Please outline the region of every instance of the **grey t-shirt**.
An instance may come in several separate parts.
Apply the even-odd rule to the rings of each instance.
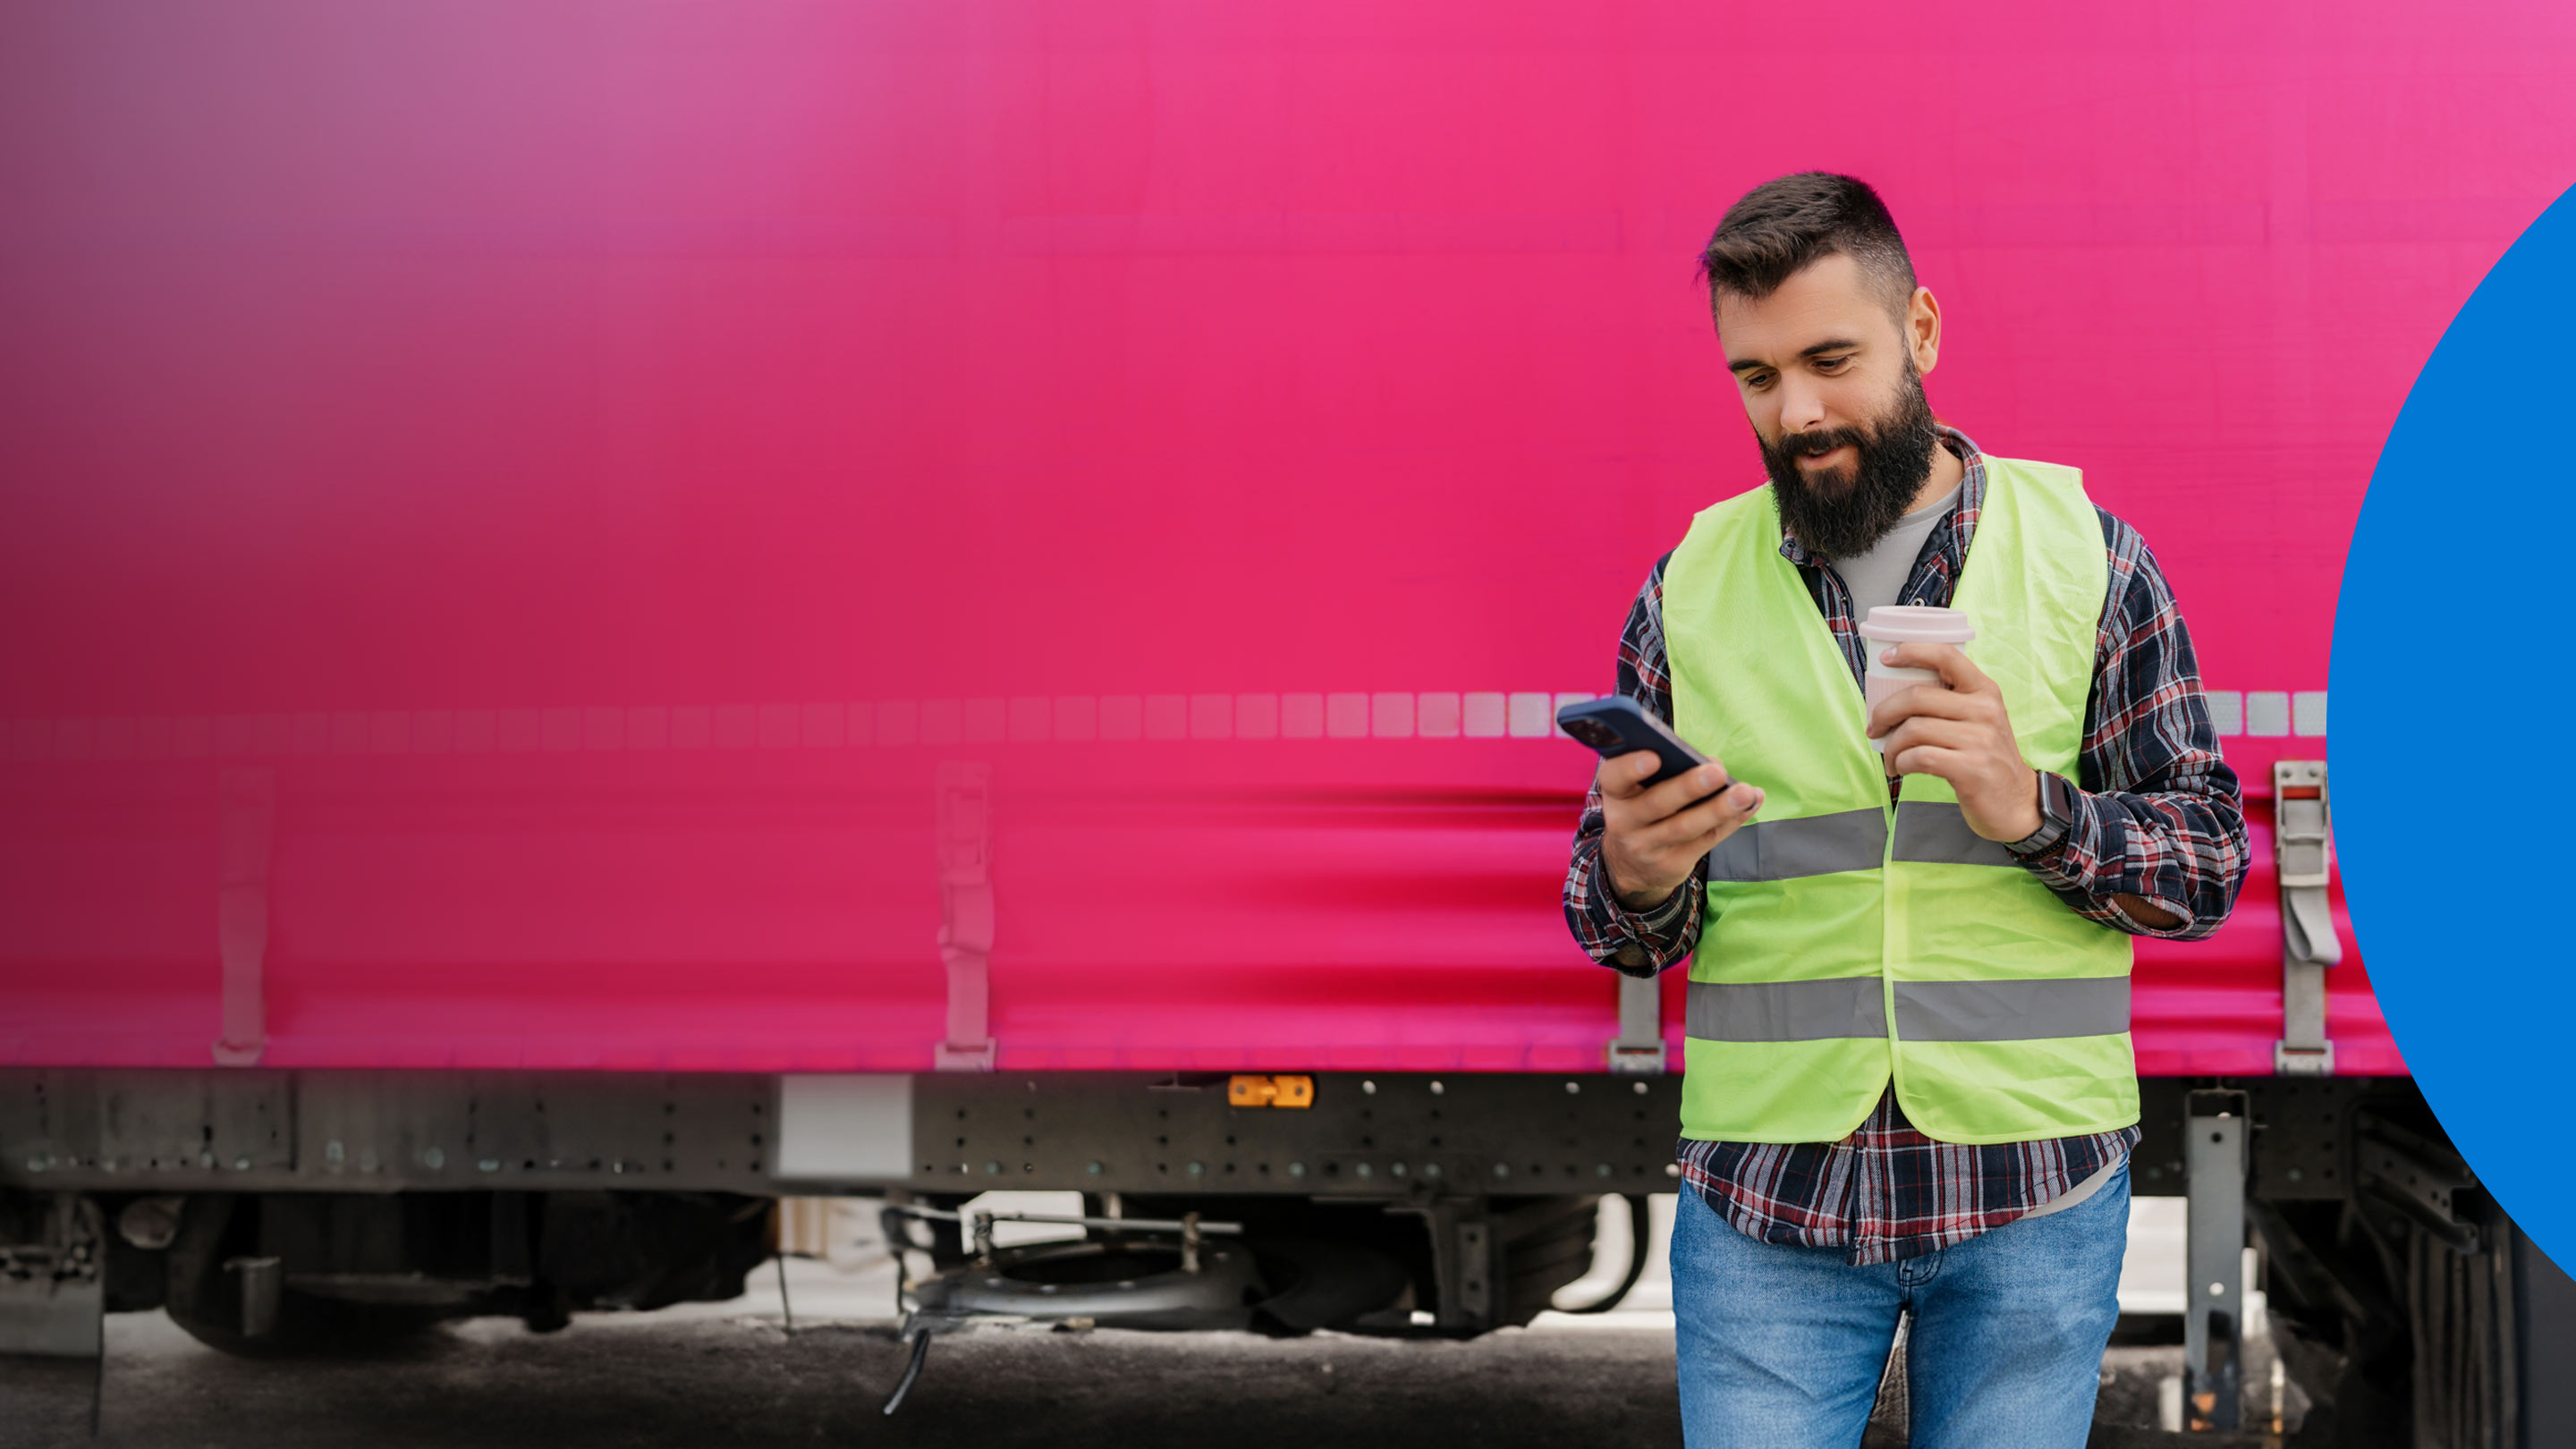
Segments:
[[[1955,505],[1960,490],[1955,488],[1930,505],[1902,515],[1892,530],[1868,551],[1850,558],[1831,561],[1831,566],[1851,594],[1853,622],[1865,622],[1871,607],[1895,605],[1934,526]]]

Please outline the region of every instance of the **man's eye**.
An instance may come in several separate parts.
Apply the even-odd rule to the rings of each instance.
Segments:
[[[1850,361],[1849,354],[1838,357],[1819,359],[1817,364],[1820,369],[1828,371],[1838,370]]]

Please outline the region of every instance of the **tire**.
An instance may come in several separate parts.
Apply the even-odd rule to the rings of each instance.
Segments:
[[[1406,1266],[1392,1256],[1358,1243],[1299,1236],[1264,1237],[1252,1244],[1265,1281],[1282,1286],[1256,1307],[1255,1324],[1263,1331],[1290,1336],[1344,1326],[1395,1301],[1412,1282]]]
[[[1554,1291],[1584,1276],[1592,1267],[1599,1198],[1593,1194],[1526,1200],[1492,1217],[1496,1248],[1501,1257],[1501,1300],[1495,1320],[1496,1326],[1523,1326],[1552,1306]]]

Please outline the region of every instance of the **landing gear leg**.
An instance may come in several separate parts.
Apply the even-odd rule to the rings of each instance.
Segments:
[[[2186,1096],[2186,1167],[2188,1175],[2187,1266],[2185,1329],[2185,1423],[2188,1430],[2228,1432],[2240,1428],[2242,1383],[2243,1275],[2248,1098],[2242,1091],[2195,1091]]]

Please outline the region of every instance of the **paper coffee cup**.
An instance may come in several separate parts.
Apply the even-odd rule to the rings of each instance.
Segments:
[[[1872,607],[1859,629],[1865,656],[1865,712],[1874,711],[1883,700],[1918,683],[1938,683],[1940,675],[1932,669],[1888,667],[1879,656],[1897,644],[1919,642],[1966,646],[1976,635],[1967,615],[1952,608],[1897,605]],[[1870,739],[1872,750],[1884,753],[1884,739]]]

